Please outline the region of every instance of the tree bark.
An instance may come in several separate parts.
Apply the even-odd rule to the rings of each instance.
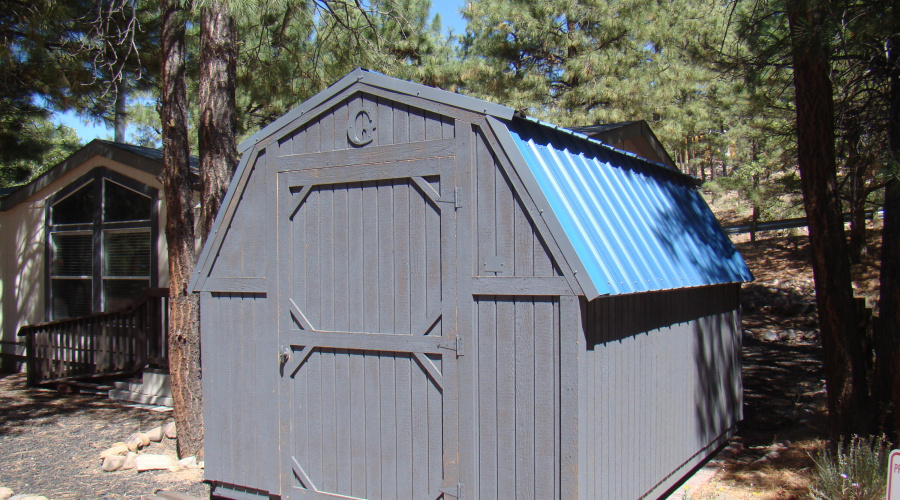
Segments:
[[[900,178],[900,93],[900,35],[896,34],[900,24],[900,9],[895,5],[892,9],[892,23],[894,35],[887,40],[889,81],[890,86],[888,127],[890,155],[889,173],[891,177],[885,189],[884,216],[880,278],[881,286],[880,307],[876,343],[878,366],[876,370],[876,389],[880,401],[891,414],[886,431],[893,437],[895,444],[900,437],[900,410],[895,406],[900,399],[900,306]]]
[[[124,143],[126,138],[127,120],[127,84],[124,78],[121,78],[116,85],[115,109],[114,122],[114,141],[120,143]]]
[[[754,173],[752,178],[753,182],[753,195],[751,199],[752,207],[750,226],[751,244],[756,244],[757,238],[757,225],[759,220],[760,212],[758,201],[759,177],[759,173]],[[751,160],[755,165],[758,159],[758,143],[754,140],[751,144]]]
[[[200,108],[199,141],[201,189],[201,208],[198,230],[202,239],[206,239],[229,185],[237,164],[235,100],[236,58],[236,33],[234,20],[223,3],[218,0],[205,3],[201,11],[200,82]]]
[[[799,168],[801,175],[801,186],[809,227],[818,314],[822,339],[828,406],[832,435],[843,436],[865,432],[864,416],[866,412],[867,392],[863,354],[855,304],[853,300],[849,261],[837,188],[834,127],[833,92],[830,77],[829,49],[824,32],[825,12],[822,4],[813,0],[789,0],[787,9],[793,57]]]
[[[849,255],[852,263],[861,263],[866,244],[865,209],[865,205],[868,194],[866,187],[866,180],[868,167],[859,150],[860,131],[858,119],[854,116],[848,118],[844,127],[845,131],[843,138],[846,145],[847,157],[846,166],[850,179],[850,212],[851,216],[849,240]]]
[[[203,426],[200,378],[199,300],[196,294],[188,293],[187,288],[195,266],[193,199],[189,162],[189,146],[187,132],[187,105],[185,71],[185,16],[177,0],[161,0],[162,87],[161,104],[161,119],[163,131],[163,181],[167,214],[165,231],[168,245],[169,273],[169,367],[176,425],[178,429],[177,448],[180,457],[195,456],[202,458]]]

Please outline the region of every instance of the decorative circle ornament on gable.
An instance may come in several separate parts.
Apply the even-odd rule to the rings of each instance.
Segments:
[[[349,141],[356,146],[364,146],[370,143],[374,140],[376,127],[374,118],[375,114],[371,107],[367,106],[363,106],[355,112],[351,112],[348,122],[348,129],[347,133]]]

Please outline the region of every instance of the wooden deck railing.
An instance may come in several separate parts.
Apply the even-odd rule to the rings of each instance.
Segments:
[[[147,289],[132,305],[122,310],[25,326],[19,329],[18,336],[25,336],[28,383],[32,386],[61,379],[131,373],[139,371],[148,365],[167,366],[168,288]]]

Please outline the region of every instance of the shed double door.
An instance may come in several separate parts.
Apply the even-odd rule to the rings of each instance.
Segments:
[[[452,141],[434,141],[421,157],[397,159],[399,148],[392,146],[381,156],[377,148],[281,157],[278,178],[278,274],[280,354],[280,450],[282,498],[322,497],[439,499],[457,497],[458,463],[456,280],[456,213],[455,158],[442,152],[452,151]]]

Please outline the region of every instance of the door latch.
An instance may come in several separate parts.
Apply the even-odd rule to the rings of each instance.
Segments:
[[[289,360],[293,351],[287,346],[281,346],[278,354],[281,367],[284,366]]]

